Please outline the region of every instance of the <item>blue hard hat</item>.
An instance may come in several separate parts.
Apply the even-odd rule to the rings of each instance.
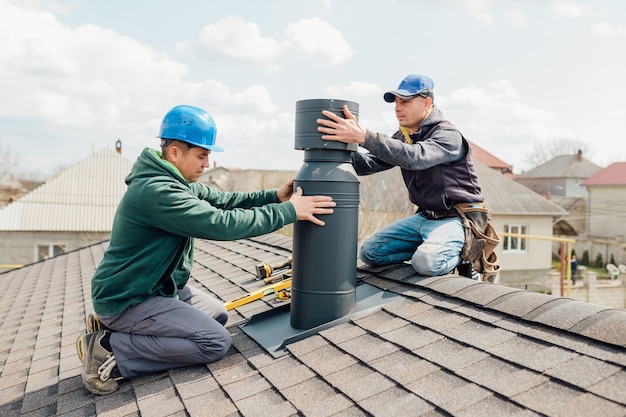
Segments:
[[[217,129],[214,121],[210,114],[204,110],[199,108],[187,105],[178,105],[170,110],[165,116],[162,121],[158,138],[178,140],[209,150],[217,152],[222,152],[223,148],[215,144]]]

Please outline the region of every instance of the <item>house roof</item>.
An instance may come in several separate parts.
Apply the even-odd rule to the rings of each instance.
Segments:
[[[130,171],[132,164],[114,149],[107,147],[78,163],[64,170],[35,189],[7,206],[0,209],[0,231],[60,231],[83,232],[107,232],[111,230],[114,214],[118,204],[126,189],[124,178]]]
[[[508,164],[474,143],[468,140],[468,142],[472,150],[472,159],[476,161],[480,162],[492,168],[497,168],[508,172],[512,172],[512,165]]]
[[[622,186],[626,184],[626,162],[616,162],[599,171],[581,183],[581,185],[586,186],[618,185]]]
[[[485,204],[490,208],[494,215],[542,215],[561,216],[567,213],[565,210],[556,204],[515,181],[500,174],[479,162],[475,162],[475,166],[482,192],[485,198]]]
[[[572,178],[585,179],[595,174],[603,168],[582,157],[582,153],[577,154],[558,156],[536,167],[516,176],[516,178]]]
[[[100,415],[105,416],[145,415],[234,416],[472,416],[625,416],[626,410],[626,311],[452,276],[419,278],[408,264],[374,268],[358,267],[358,281],[401,295],[401,299],[360,313],[349,320],[287,346],[288,354],[275,358],[242,331],[240,326],[256,315],[288,304],[270,296],[231,310],[228,326],[234,341],[226,357],[214,363],[146,375],[121,382],[119,391],[102,397],[87,393],[80,380],[81,365],[75,351],[75,339],[84,333],[85,316],[91,312],[90,279],[109,242],[103,242],[1,274],[4,290],[0,295],[0,416]],[[229,243],[197,239],[191,284],[225,301],[259,288],[255,275],[255,264],[280,260],[291,253],[292,238],[273,234]]]

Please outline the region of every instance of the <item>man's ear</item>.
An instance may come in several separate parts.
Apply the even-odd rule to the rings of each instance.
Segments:
[[[178,160],[181,154],[181,150],[179,146],[175,143],[172,143],[166,150],[167,154],[167,158],[170,162],[174,162]]]

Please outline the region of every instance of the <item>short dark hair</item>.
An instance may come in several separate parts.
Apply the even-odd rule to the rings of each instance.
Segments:
[[[193,148],[197,146],[189,143],[174,139],[167,139],[161,138],[161,153],[163,158],[167,160],[167,150],[173,145],[178,145],[181,149],[184,155]],[[180,146],[184,144],[186,146]]]

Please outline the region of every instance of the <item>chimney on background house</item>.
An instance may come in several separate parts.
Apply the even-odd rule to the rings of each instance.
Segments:
[[[117,153],[121,154],[122,152],[122,143],[119,137],[115,143]]]
[[[582,150],[579,149],[577,153],[577,160],[580,162],[582,162],[583,159],[582,154]]]

